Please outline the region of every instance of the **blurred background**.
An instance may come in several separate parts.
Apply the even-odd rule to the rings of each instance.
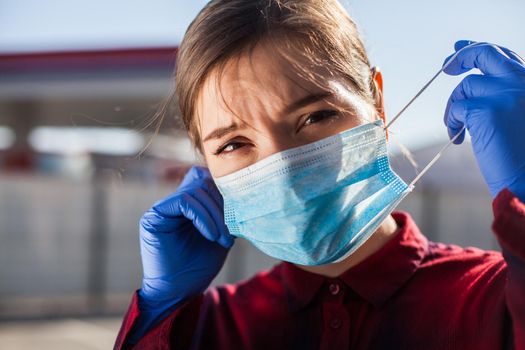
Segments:
[[[171,111],[160,126],[155,119],[157,109],[176,84],[172,79],[178,45],[187,26],[206,1],[168,0],[130,1],[0,0],[0,349],[110,349],[133,292],[140,287],[141,273],[137,225],[141,214],[153,203],[175,190],[184,172],[199,159],[177,121],[177,110]],[[506,46],[523,55],[525,48],[522,20],[525,4],[522,0],[485,1],[478,0],[427,2],[412,0],[396,2],[357,0],[342,2],[360,27],[372,60],[384,73],[387,114],[394,115],[440,67],[458,39],[489,41]],[[491,201],[467,143],[451,148],[402,204],[400,209],[409,211],[429,239],[488,249],[499,249],[490,229],[492,218]],[[424,166],[448,139],[441,120],[448,96],[461,77],[441,76],[401,119],[392,130],[394,166],[407,182],[418,173],[398,152],[399,144],[406,146],[420,165]],[[277,262],[258,252],[243,240],[238,240],[215,284],[239,281]]]

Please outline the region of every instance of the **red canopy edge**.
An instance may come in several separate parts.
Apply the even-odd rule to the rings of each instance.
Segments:
[[[173,70],[175,64],[178,47],[157,47],[155,48],[136,48],[120,49],[73,51],[45,52],[6,54],[0,54],[0,74],[33,72],[66,71],[104,70],[155,69],[166,69]]]

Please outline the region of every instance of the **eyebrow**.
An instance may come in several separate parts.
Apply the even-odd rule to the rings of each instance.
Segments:
[[[314,103],[332,96],[334,92],[328,91],[322,91],[324,92],[310,94],[305,96],[294,102],[284,109],[283,114],[285,115],[293,113],[296,110]]]
[[[333,92],[329,91],[323,91],[325,92],[310,94],[305,96],[299,99],[288,106],[284,109],[283,114],[284,115],[290,114],[296,110],[314,103],[324,99],[333,95]],[[246,126],[239,127],[238,123],[233,123],[228,126],[218,128],[209,133],[203,140],[203,143],[215,139],[219,139],[236,130]]]
[[[219,139],[232,132],[238,129],[239,129],[239,125],[237,123],[233,123],[229,125],[229,126],[217,128],[209,134],[203,139],[203,143],[213,139]]]

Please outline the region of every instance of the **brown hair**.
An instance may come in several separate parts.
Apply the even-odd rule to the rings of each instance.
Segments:
[[[220,69],[230,60],[245,50],[253,49],[262,39],[275,38],[280,45],[297,48],[312,64],[327,69],[330,73],[344,78],[355,93],[372,103],[376,100],[377,94],[368,58],[356,26],[343,7],[335,0],[212,0],[202,10],[190,25],[179,48],[175,78],[176,86],[175,95],[171,96],[168,101],[177,98],[184,125],[197,148],[202,151],[195,115],[195,105],[204,81],[213,70]],[[302,68],[311,80],[316,77]],[[286,55],[286,50],[282,50],[281,54]],[[299,41],[301,46],[296,46]]]

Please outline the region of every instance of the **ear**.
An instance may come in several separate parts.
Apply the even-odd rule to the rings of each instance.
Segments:
[[[379,67],[372,67],[371,71],[372,73],[373,82],[375,87],[374,92],[375,90],[375,106],[378,113],[378,116],[382,119],[384,124],[386,125],[386,117],[384,104],[383,85],[383,79],[382,74]],[[388,140],[388,131],[387,129],[386,134]]]
[[[373,82],[375,86],[375,106],[377,110],[380,117],[386,125],[386,119],[384,106],[383,89],[383,79],[382,74],[378,66],[371,69],[372,74]]]

